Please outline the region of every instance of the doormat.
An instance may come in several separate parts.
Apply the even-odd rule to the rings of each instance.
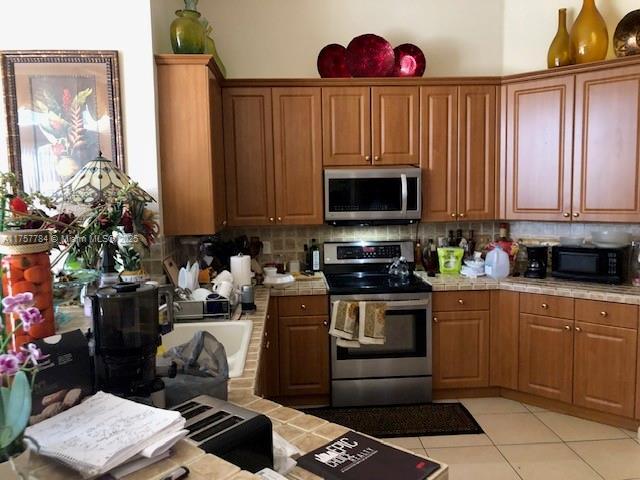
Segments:
[[[451,403],[439,403],[412,405],[361,407],[334,407],[303,409],[305,413],[319,417],[333,423],[379,438],[447,435],[470,434],[478,434],[485,433],[466,408],[459,401]]]

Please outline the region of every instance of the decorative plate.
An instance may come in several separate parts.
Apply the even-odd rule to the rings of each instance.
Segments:
[[[346,49],[344,46],[334,43],[326,46],[319,52],[317,62],[317,68],[319,73],[322,78],[347,78],[351,76],[346,64]]]
[[[393,73],[393,77],[420,77],[424,74],[426,67],[426,60],[424,55],[420,48],[415,45],[408,43],[397,46],[394,50],[395,58]]]
[[[390,43],[383,38],[374,34],[364,34],[352,39],[347,48],[346,55],[346,62],[352,76],[357,77],[385,77],[392,74],[395,58],[394,52]]]

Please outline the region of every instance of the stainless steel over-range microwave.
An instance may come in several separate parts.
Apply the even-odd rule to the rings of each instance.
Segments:
[[[324,169],[325,222],[333,225],[364,224],[405,224],[417,222],[421,216],[421,170],[416,167],[404,167],[400,168]]]

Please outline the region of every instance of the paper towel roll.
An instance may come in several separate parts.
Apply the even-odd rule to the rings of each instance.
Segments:
[[[239,254],[230,258],[230,267],[234,280],[234,285],[239,288],[243,285],[251,285],[251,256]]]

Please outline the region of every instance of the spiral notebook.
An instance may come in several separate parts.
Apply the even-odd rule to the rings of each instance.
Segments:
[[[64,463],[87,478],[105,473],[137,456],[151,458],[164,453],[169,449],[188,432],[184,430],[185,420],[179,412],[164,410],[144,405],[103,392],[99,392],[80,404],[49,419],[27,428],[25,432],[30,448],[41,455],[49,457]]]

